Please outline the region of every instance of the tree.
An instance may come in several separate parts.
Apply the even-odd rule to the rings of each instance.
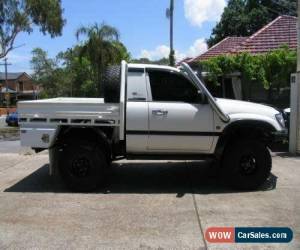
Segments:
[[[43,34],[49,34],[53,37],[61,35],[62,29],[65,22],[62,16],[63,11],[61,7],[61,0],[1,0],[0,3],[0,58],[5,57],[10,51],[14,49],[14,43],[17,36],[20,32],[24,32],[31,33],[33,29],[33,25],[37,25],[40,29]]]
[[[82,48],[77,44],[75,47],[67,49],[65,52],[60,52],[56,57],[64,70],[65,78],[69,81],[64,83],[69,86],[69,90],[70,96],[75,97],[95,97],[98,95],[95,91],[96,87],[96,83],[93,79],[93,75],[92,68],[91,64],[87,57],[79,57],[80,52]]]
[[[33,77],[42,87],[42,98],[62,96],[87,97],[98,97],[100,93],[103,94],[102,90],[99,87],[101,80],[102,73],[106,66],[114,64],[118,64],[123,60],[131,61],[131,59],[126,47],[118,40],[119,34],[117,30],[111,26],[94,24],[96,25],[89,27],[81,27],[77,32],[77,38],[81,35],[86,35],[87,39],[71,48],[61,52],[55,58],[49,58],[46,52],[40,48],[37,48],[32,51],[31,65],[33,70]]]
[[[113,43],[112,41],[113,46],[117,49],[116,57],[115,60],[117,63],[123,61],[121,60],[130,61],[131,59],[131,55],[127,50],[127,49],[124,45],[124,44],[118,41],[114,41]]]
[[[55,62],[51,59],[48,58],[47,52],[40,48],[36,48],[32,50],[32,58],[30,62],[33,70],[34,72],[33,76],[37,76],[40,79],[48,75],[53,70],[55,66]]]
[[[213,29],[212,33],[210,37],[207,41],[209,48],[228,36],[249,36],[280,15],[296,15],[296,0],[229,0],[227,5],[224,9],[221,19],[216,25]]]
[[[57,67],[55,60],[48,58],[48,56],[46,52],[40,48],[35,48],[32,52],[31,66],[33,70],[33,78],[42,88],[42,92],[40,97],[44,98],[51,97],[55,97],[58,93],[60,89],[61,88],[57,88],[57,80],[55,76],[55,71]]]
[[[39,48],[33,49],[32,54],[31,64],[33,71],[33,77],[37,83],[41,85],[42,90],[40,98],[46,98],[62,96],[83,97],[98,97],[98,93],[97,91],[99,85],[96,77],[94,73],[94,68],[88,56],[82,54],[83,46],[81,45],[75,45],[75,46],[59,53],[55,58],[49,58],[46,52]],[[130,55],[127,51],[126,47],[120,42],[114,42],[111,46],[115,46],[118,52],[114,60],[119,62],[123,59],[130,60]]]
[[[117,29],[111,26],[107,25],[103,23],[100,25],[96,23],[96,24],[86,27],[84,26],[79,28],[76,33],[77,40],[83,35],[87,38],[82,45],[80,52],[80,58],[86,56],[89,60],[92,66],[95,80],[97,84],[96,92],[97,92],[99,96],[103,97],[103,87],[101,83],[104,70],[109,65],[115,64],[119,64],[124,57],[126,58],[130,57],[124,45],[119,42],[119,33]]]
[[[91,65],[88,59],[84,57],[79,60],[79,56],[80,46],[76,46],[73,48],[68,49],[64,52],[60,52],[54,59],[48,57],[46,52],[40,48],[35,48],[32,52],[31,64],[33,71],[33,79],[43,88],[39,98],[46,98],[62,96],[91,97],[96,97],[95,88],[95,82],[93,82]]]

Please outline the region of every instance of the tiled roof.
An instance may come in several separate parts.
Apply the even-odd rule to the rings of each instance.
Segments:
[[[279,16],[274,20],[255,33],[242,43],[240,47],[235,49],[236,53],[237,52],[247,51],[253,53],[263,53],[271,50],[276,49],[285,44],[290,48],[295,49],[297,48],[297,31],[296,27],[297,23],[297,18],[292,16]]]
[[[263,53],[271,50],[276,49],[283,45],[288,45],[289,48],[296,49],[297,47],[297,30],[296,28],[297,18],[292,16],[285,16],[280,16],[265,26],[249,37],[228,37],[224,39],[220,42],[212,47],[207,51],[199,56],[189,61],[192,62],[204,60],[209,58],[224,54],[228,54],[244,52],[246,51],[254,54],[259,53]]]
[[[13,73],[8,73],[7,75],[7,79],[10,80],[14,80],[19,78],[24,72],[17,72]],[[0,80],[5,80],[5,74],[4,72],[0,72]]]
[[[206,52],[197,57],[196,57],[192,60],[189,61],[191,62],[205,60],[209,58],[223,54],[232,53],[232,50],[237,47],[249,37],[227,37],[221,41],[207,50]]]

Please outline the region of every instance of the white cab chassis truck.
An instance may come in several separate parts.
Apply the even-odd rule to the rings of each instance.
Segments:
[[[104,77],[104,98],[59,98],[31,101],[23,101],[18,103],[19,120],[22,146],[29,146],[38,152],[45,149],[49,150],[51,175],[59,173],[70,188],[76,191],[89,191],[104,183],[111,162],[122,158],[133,159],[175,159],[188,160],[208,158],[213,158],[217,164],[219,176],[234,187],[244,189],[254,189],[263,184],[270,174],[272,162],[268,147],[273,140],[286,133],[283,117],[278,111],[270,107],[253,103],[234,100],[222,99],[212,97],[208,90],[187,64],[183,63],[179,68],[165,66],[134,64],[127,64],[124,60],[120,66],[109,67]]]

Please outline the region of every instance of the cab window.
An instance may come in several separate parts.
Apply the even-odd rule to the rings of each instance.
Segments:
[[[150,84],[152,95],[152,101],[183,102],[195,103],[199,102],[199,97],[197,89],[188,79],[179,73],[175,72],[164,71],[154,70],[149,70],[148,72],[149,76]]]

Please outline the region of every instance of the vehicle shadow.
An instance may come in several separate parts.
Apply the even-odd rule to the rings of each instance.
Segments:
[[[207,162],[201,161],[195,161],[191,162],[173,162],[163,163],[157,162],[141,163],[137,162],[131,163],[114,163],[107,178],[106,184],[92,193],[133,193],[131,194],[174,193],[178,198],[190,193],[201,194],[224,193],[234,193],[241,192],[232,189],[222,184],[216,175],[216,171]],[[4,192],[43,192],[66,193],[70,192],[58,177],[52,177],[48,175],[48,165],[46,164],[31,174],[27,176],[12,186],[4,190]],[[277,177],[272,174],[266,182],[259,190],[262,191],[268,191],[276,188]]]

